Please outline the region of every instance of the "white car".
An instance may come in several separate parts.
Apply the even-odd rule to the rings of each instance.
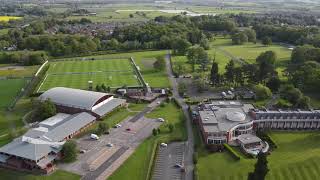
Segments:
[[[169,146],[165,143],[161,143],[160,146],[162,147],[166,147]]]
[[[234,94],[232,92],[232,91],[229,90],[227,93],[230,95]]]
[[[105,146],[109,147],[113,147],[113,144],[109,143]]]
[[[122,125],[121,124],[117,124],[113,127],[118,128],[122,127]]]
[[[162,103],[160,102],[159,100],[157,103],[158,105]]]
[[[99,140],[99,136],[95,134],[92,134],[91,133],[90,138],[95,140]]]
[[[82,154],[86,153],[86,150],[80,150],[81,155]]]
[[[164,122],[166,121],[162,118],[158,118],[158,121],[160,122]]]

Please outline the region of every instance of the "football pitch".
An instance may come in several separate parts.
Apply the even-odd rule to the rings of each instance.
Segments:
[[[10,105],[10,104],[18,94],[24,86],[26,84],[26,80],[21,78],[22,79],[14,79],[0,80],[0,101],[0,109],[4,108]]]
[[[37,91],[42,92],[54,87],[66,87],[84,89],[88,89],[88,81],[93,81],[93,86],[100,85],[103,83],[107,86],[114,88],[125,86],[141,86],[136,76],[132,66],[128,59],[107,59],[105,60],[75,60],[61,61],[51,62],[48,70],[42,82],[39,86]]]

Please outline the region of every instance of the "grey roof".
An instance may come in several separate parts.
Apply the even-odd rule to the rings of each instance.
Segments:
[[[44,92],[41,96],[40,94],[39,99],[43,101],[49,99],[56,104],[61,105],[83,109],[89,110],[93,107],[96,102],[105,96],[109,95],[105,93],[104,93],[89,91],[82,90],[62,87],[56,87]]]
[[[96,120],[96,117],[95,117],[88,113],[84,112],[78,114],[72,115],[69,120],[60,125],[53,129],[43,135],[43,137],[50,141],[54,142],[58,142],[63,140],[63,139],[71,134],[75,133],[77,131],[88,124]]]
[[[226,132],[230,130],[232,128],[237,125],[245,123],[252,121],[251,117],[247,115],[248,109],[254,108],[253,107],[253,106],[249,104],[242,104],[238,101],[214,101],[210,104],[205,104],[205,109],[200,111],[199,110],[200,120],[202,122],[205,132],[211,133],[210,132],[216,133],[217,132]],[[232,121],[228,119],[227,118],[227,114],[232,115],[232,113],[237,113],[235,114],[243,113],[243,115],[245,115],[244,119],[241,121]]]
[[[114,98],[110,100],[110,101],[94,110],[92,111],[95,113],[99,115],[99,116],[103,116],[108,113],[115,109],[117,107],[126,102],[126,100],[117,98]]]
[[[261,142],[262,140],[258,137],[254,135],[250,134],[243,134],[239,136],[238,137],[237,139],[243,144],[248,144]]]
[[[23,141],[23,137],[20,137],[14,140],[10,143],[0,148],[0,152],[8,154],[13,155],[24,158],[36,161],[50,153],[52,150],[52,144],[49,144],[41,140],[36,143],[26,142],[28,141]]]

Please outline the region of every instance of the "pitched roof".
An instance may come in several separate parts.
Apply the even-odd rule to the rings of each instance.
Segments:
[[[102,98],[108,95],[109,94],[104,93],[89,91],[84,90],[76,89],[61,87],[57,87],[50,89],[39,96],[39,99],[43,101],[49,99],[54,103],[60,105],[69,106],[67,107],[72,107],[89,110],[94,106],[94,104]]]
[[[95,113],[99,115],[99,116],[103,116],[108,113],[110,112],[117,107],[126,102],[126,100],[118,98],[114,98],[112,99],[105,104],[101,106],[94,110],[92,111]]]

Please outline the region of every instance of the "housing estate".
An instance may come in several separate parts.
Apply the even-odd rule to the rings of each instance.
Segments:
[[[0,148],[0,166],[12,169],[40,173],[49,173],[53,171],[55,167],[54,161],[61,159],[61,150],[64,143],[71,138],[83,131],[97,120],[114,110],[114,109],[123,105],[127,102],[123,99],[114,98],[112,95],[103,93],[87,91],[75,89],[58,87],[49,90],[42,94],[39,98],[42,101],[49,99],[57,106],[58,114],[39,123],[36,127],[29,130],[22,136],[15,139],[8,144]]]

